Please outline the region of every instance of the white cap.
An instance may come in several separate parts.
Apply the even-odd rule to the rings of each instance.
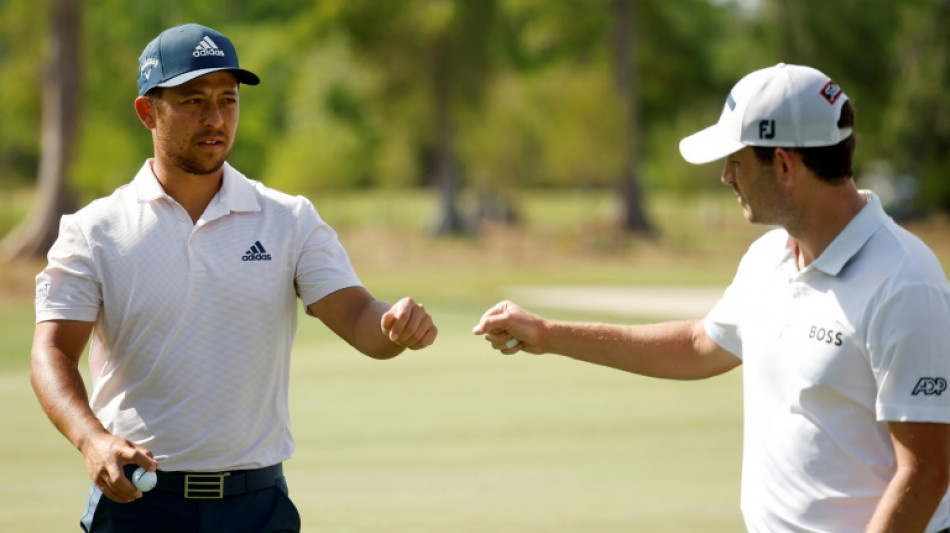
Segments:
[[[747,146],[810,147],[835,145],[852,134],[851,128],[837,128],[841,107],[848,98],[837,84],[825,74],[811,67],[781,63],[748,74],[735,85],[728,96],[718,123],[681,140],[679,147],[683,158],[694,164],[707,163],[730,155]]]

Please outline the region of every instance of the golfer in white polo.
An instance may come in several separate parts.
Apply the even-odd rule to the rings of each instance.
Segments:
[[[749,531],[760,533],[797,532],[829,533],[946,531],[950,523],[950,390],[950,288],[941,265],[927,246],[888,217],[875,193],[857,189],[852,179],[854,108],[840,87],[826,75],[810,67],[781,64],[748,74],[730,91],[718,123],[681,141],[680,150],[686,160],[698,164],[726,158],[720,181],[733,188],[748,221],[778,227],[757,240],[743,257],[733,282],[705,319],[661,324],[628,326],[550,321],[506,301],[488,310],[474,330],[502,352],[555,353],[640,374],[673,379],[696,379],[714,376],[744,365],[744,429],[741,508]]]
[[[333,229],[322,220],[308,199],[284,194],[245,177],[226,162],[236,137],[241,85],[258,85],[259,77],[241,67],[230,39],[205,25],[189,24],[167,29],[149,43],[139,59],[136,113],[153,138],[154,152],[130,183],[62,220],[59,236],[49,253],[49,265],[37,276],[36,326],[32,356],[32,380],[38,398],[51,420],[83,455],[92,484],[81,526],[86,532],[299,532],[300,518],[290,498],[282,466],[294,450],[288,407],[290,356],[300,305],[364,355],[382,359],[431,345],[438,332],[424,307],[407,297],[392,305],[375,299],[361,284]],[[136,465],[158,473],[155,490],[142,494],[127,478]],[[93,341],[88,355],[93,390],[89,399],[78,366],[90,336]]]

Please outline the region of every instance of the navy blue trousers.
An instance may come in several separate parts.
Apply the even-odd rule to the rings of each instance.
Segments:
[[[93,485],[90,490],[86,511],[80,523],[84,532],[92,533],[300,533],[300,520],[299,513],[289,497],[286,481],[282,479],[273,487],[219,500],[186,500],[180,495],[161,492],[155,490],[144,493],[144,497],[131,503],[119,504],[108,499]]]

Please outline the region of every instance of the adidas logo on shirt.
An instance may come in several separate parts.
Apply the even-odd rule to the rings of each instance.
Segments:
[[[225,56],[224,52],[206,35],[195,48],[193,55],[194,57],[211,56]]]
[[[267,253],[260,241],[255,241],[254,245],[248,250],[242,258],[242,261],[271,261],[271,255]]]

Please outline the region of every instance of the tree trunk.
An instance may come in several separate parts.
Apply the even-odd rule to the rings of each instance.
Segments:
[[[637,174],[641,158],[642,146],[640,140],[639,107],[639,81],[635,66],[637,41],[636,30],[637,0],[613,0],[614,30],[614,56],[616,85],[625,120],[623,149],[625,153],[624,163],[619,180],[619,190],[621,205],[620,228],[647,236],[654,236],[654,230],[643,208],[643,192]]]
[[[455,235],[467,233],[468,228],[457,207],[460,182],[454,147],[454,122],[452,118],[451,99],[450,59],[445,41],[441,39],[434,44],[433,59],[432,84],[434,112],[436,124],[435,178],[440,190],[440,212],[433,228],[434,235]]]
[[[26,217],[0,244],[0,253],[7,259],[30,259],[44,256],[56,239],[61,216],[76,209],[76,199],[68,184],[68,173],[74,150],[78,123],[78,108],[80,97],[80,62],[79,57],[81,22],[81,0],[55,0],[52,5],[47,65],[43,90],[41,136],[41,152],[37,180],[37,191],[33,205]]]

